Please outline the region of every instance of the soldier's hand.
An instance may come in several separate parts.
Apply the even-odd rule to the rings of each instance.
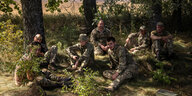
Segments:
[[[129,42],[129,38],[127,38],[126,41],[127,44]]]
[[[75,60],[77,60],[78,57],[76,56],[71,57]]]
[[[130,52],[132,52],[136,49],[134,48],[132,48],[131,47]]]
[[[112,79],[115,80],[119,74],[118,73],[117,71],[116,73],[112,75]]]

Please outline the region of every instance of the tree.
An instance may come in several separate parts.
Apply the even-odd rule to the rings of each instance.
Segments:
[[[152,0],[152,4],[151,8],[153,12],[152,15],[151,22],[151,26],[152,30],[155,30],[156,28],[156,23],[162,20],[162,14],[161,16],[162,10],[162,1],[160,0]]]
[[[94,15],[97,11],[96,10],[96,0],[83,0],[83,6],[85,18],[86,27],[88,28],[88,35],[90,33],[94,26],[92,25],[94,17]]]
[[[182,11],[181,7],[182,3],[181,5],[181,0],[173,0],[173,2],[176,6],[176,7],[173,12],[172,17],[172,21],[173,27],[176,33],[177,32],[181,32],[182,30],[182,16],[181,18]]]
[[[43,39],[42,43],[46,45],[45,37],[44,32],[43,16],[42,9],[42,0],[21,0],[22,7],[23,17],[24,32],[25,44],[28,44],[33,41],[33,37],[37,34],[41,34],[43,38]]]

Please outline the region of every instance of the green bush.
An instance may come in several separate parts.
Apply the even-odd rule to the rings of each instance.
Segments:
[[[160,83],[167,84],[171,84],[171,81],[176,81],[176,79],[172,77],[169,76],[165,71],[163,67],[164,65],[164,63],[160,62],[159,62],[155,65],[159,67],[159,69],[158,69],[154,72],[153,73],[153,79]]]
[[[12,24],[11,21],[12,20],[9,20],[5,22],[0,22],[0,53],[1,51],[0,57],[0,61],[2,64],[0,65],[3,71],[12,71],[15,67],[16,63],[18,62],[21,57],[23,53],[23,42],[22,33],[24,33],[20,30],[17,30],[17,26]]]
[[[99,92],[98,84],[94,79],[94,77],[98,75],[98,72],[94,72],[90,69],[84,69],[84,75],[82,76],[78,76],[74,78],[73,79],[73,83],[74,83],[72,88],[66,88],[65,85],[62,89],[62,92],[66,92],[70,91],[79,95],[80,96],[99,96],[103,95]]]

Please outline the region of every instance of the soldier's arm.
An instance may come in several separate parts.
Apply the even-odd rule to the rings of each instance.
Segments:
[[[94,46],[98,46],[98,42],[99,43],[97,40],[96,35],[96,30],[94,29],[91,33],[90,40]]]
[[[126,69],[127,65],[125,64],[127,63],[126,58],[126,49],[122,47],[119,51],[118,55],[119,59],[119,64],[117,68],[117,71],[116,72],[120,74],[122,72]]]
[[[81,62],[85,60],[88,60],[88,58],[91,58],[91,53],[92,55],[94,50],[93,46],[88,46],[88,47],[83,54],[79,59],[78,61]]]
[[[134,48],[137,50],[143,49],[148,47],[150,43],[150,41],[147,37],[142,44],[143,45],[141,45],[137,47]]]
[[[66,49],[66,53],[67,52],[69,56],[73,58],[73,56],[76,56],[75,53],[76,55],[75,51],[79,50],[79,46],[81,45],[78,44],[74,44],[76,45],[71,46]]]
[[[151,33],[151,39],[154,40],[158,40],[163,38],[161,36],[157,36],[153,33],[155,32],[153,30]]]

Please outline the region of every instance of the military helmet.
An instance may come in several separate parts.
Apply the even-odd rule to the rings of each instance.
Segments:
[[[88,39],[87,35],[85,34],[80,34],[79,37],[79,41],[87,41]]]

